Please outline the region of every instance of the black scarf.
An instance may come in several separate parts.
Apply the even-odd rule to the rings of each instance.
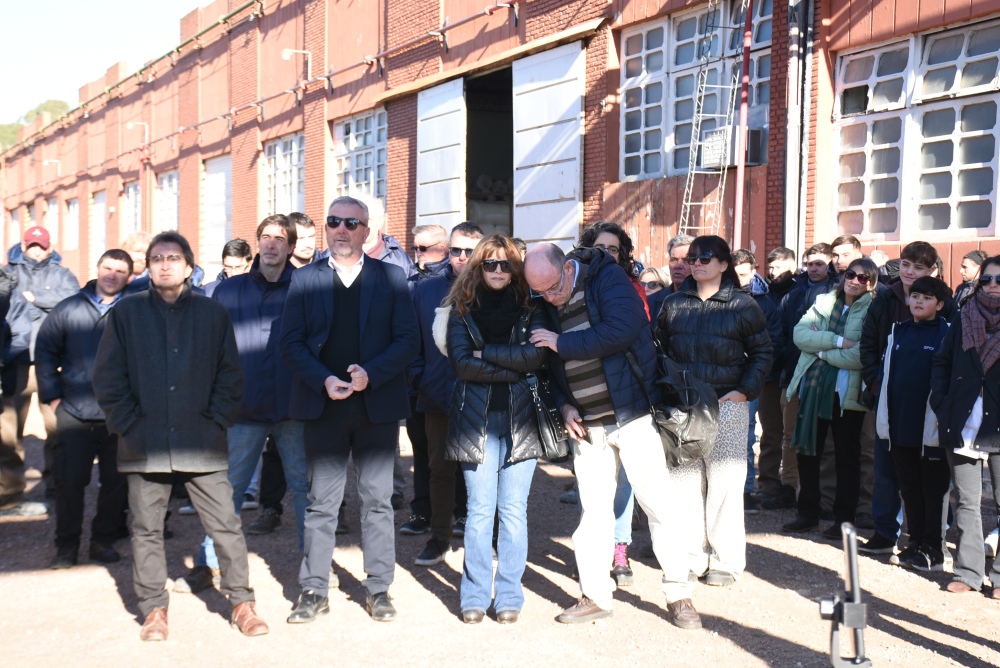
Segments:
[[[517,323],[520,315],[521,301],[516,290],[509,284],[503,290],[494,290],[486,287],[480,291],[477,302],[470,312],[474,321],[486,343],[503,344],[510,343],[512,330]]]

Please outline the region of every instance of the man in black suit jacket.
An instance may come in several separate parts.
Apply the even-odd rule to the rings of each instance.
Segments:
[[[304,439],[310,483],[310,502],[304,525],[304,557],[300,572],[301,595],[288,623],[310,622],[329,611],[327,595],[339,508],[343,497],[348,458],[353,457],[360,495],[368,612],[377,621],[391,621],[396,615],[387,591],[393,580],[395,557],[393,511],[391,505],[394,460],[399,421],[410,415],[404,371],[418,353],[420,337],[403,270],[365,255],[362,247],[368,232],[368,209],[364,202],[350,197],[337,197],[329,207],[326,230],[330,259],[300,268],[294,274],[282,317],[281,354],[295,376],[291,392],[289,417],[305,421]]]

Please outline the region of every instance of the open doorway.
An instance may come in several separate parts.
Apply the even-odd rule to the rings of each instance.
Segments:
[[[478,224],[487,235],[495,232],[513,235],[513,118],[512,69],[505,68],[484,75],[466,78],[465,95],[467,110],[467,150],[466,171],[467,219]]]

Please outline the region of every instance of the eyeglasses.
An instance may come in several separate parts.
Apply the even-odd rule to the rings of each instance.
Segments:
[[[698,255],[687,255],[684,259],[687,264],[692,265],[699,263],[702,265],[708,265],[715,257],[714,253],[709,250]]]
[[[662,283],[658,281],[651,281],[647,282],[639,282],[643,287],[647,289],[652,290],[663,287]]]
[[[859,284],[863,285],[867,285],[870,280],[869,276],[864,274],[860,274],[852,270],[847,270],[844,275],[846,280],[856,280]]]
[[[342,223],[348,231],[353,231],[357,229],[359,225],[363,225],[367,227],[367,223],[364,222],[357,218],[342,218],[335,216],[328,216],[326,222],[328,228],[333,229],[337,229]]]
[[[558,285],[553,289],[543,292],[539,292],[529,288],[529,293],[532,298],[542,298],[556,294],[562,290],[565,277],[565,266],[564,264]]]
[[[437,242],[437,243],[425,246],[420,246],[422,245],[414,246],[416,250],[421,253],[425,253],[429,250],[435,247],[439,246],[444,242]]]
[[[986,274],[979,277],[979,284],[985,287],[992,283],[1000,285],[1000,275],[990,275]]]
[[[482,262],[482,268],[488,273],[494,273],[498,267],[505,274],[511,273],[510,260],[503,260],[489,259]]]
[[[613,255],[617,256],[620,252],[620,247],[613,245],[609,245],[595,244],[593,248],[599,248],[604,250]]]
[[[184,256],[177,254],[169,254],[167,255],[160,254],[149,257],[149,264],[157,264],[165,262],[172,264],[178,263],[184,260]]]
[[[452,247],[449,252],[451,256],[457,258],[463,255],[470,258],[475,248],[466,248]]]

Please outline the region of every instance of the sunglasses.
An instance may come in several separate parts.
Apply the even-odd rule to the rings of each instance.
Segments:
[[[474,249],[467,248],[463,248],[451,247],[450,250],[450,255],[457,258],[463,255],[470,258],[474,250]]]
[[[511,273],[510,260],[503,260],[489,259],[482,262],[482,268],[488,273],[494,273],[498,267],[505,274]]]
[[[859,284],[863,285],[867,285],[870,281],[870,277],[864,274],[860,274],[852,270],[847,270],[844,275],[846,280],[856,280]]]
[[[689,266],[698,263],[705,265],[709,264],[715,257],[714,253],[707,251],[697,255],[689,255],[684,258],[684,260]]]
[[[993,283],[1000,285],[1000,275],[990,275],[986,274],[979,277],[979,284],[985,287]]]
[[[327,227],[331,229],[337,229],[342,223],[348,231],[353,231],[357,229],[359,225],[363,225],[367,227],[367,224],[357,218],[342,218],[335,216],[328,216],[326,220]]]
[[[429,250],[436,247],[442,245],[442,241],[434,244],[426,246],[415,246],[416,250],[422,253],[426,253]]]
[[[639,282],[644,288],[652,290],[657,288],[661,288],[664,286],[658,281],[651,281],[647,282]]]

